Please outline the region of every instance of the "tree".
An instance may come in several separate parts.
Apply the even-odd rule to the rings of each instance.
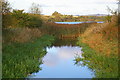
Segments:
[[[55,21],[62,21],[62,14],[61,14],[56,11],[51,15],[54,17]]]
[[[114,15],[117,15],[118,11],[116,10],[114,10],[110,9],[107,5],[107,11]]]
[[[63,14],[61,14],[56,11],[51,15],[54,16],[61,16]]]
[[[10,7],[10,3],[8,1],[4,0],[0,0],[0,7],[1,11],[0,9],[0,15],[2,15],[2,26],[3,28],[8,27],[12,24],[12,19],[10,10],[13,8]]]
[[[113,10],[107,6],[107,11],[111,13],[112,15],[111,16],[109,15],[105,17],[108,22],[114,21],[118,23],[118,19],[114,17],[118,17],[119,15],[119,11],[117,10]],[[118,2],[118,4],[119,4],[119,3]]]
[[[111,20],[112,16],[108,15],[104,18],[109,22],[111,22]]]
[[[9,11],[13,8],[10,7],[10,3],[5,0],[2,0],[1,2],[0,0],[0,4],[2,4],[2,14],[6,14],[11,12]]]
[[[29,17],[28,13],[24,13],[23,11],[25,10],[13,10],[12,16],[14,17],[12,18],[15,18],[18,26],[21,27],[27,27],[29,24],[30,17]]]
[[[30,13],[35,14],[41,14],[40,5],[38,4],[32,3],[32,6],[30,8]]]
[[[42,26],[43,20],[42,20],[40,15],[32,15],[31,13],[30,18],[30,22],[28,26],[28,27],[33,28],[38,28]]]

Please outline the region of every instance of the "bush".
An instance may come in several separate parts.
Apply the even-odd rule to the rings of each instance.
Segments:
[[[111,22],[111,20],[112,16],[109,15],[104,18],[108,21],[106,22]]]
[[[31,13],[30,18],[30,22],[28,26],[29,27],[33,28],[37,27],[41,27],[42,25],[42,20],[40,15],[32,15]]]
[[[7,14],[3,14],[2,17],[2,26],[3,28],[7,28],[7,27],[11,26],[12,22],[13,22],[12,18],[11,13]]]
[[[14,17],[12,18],[15,18],[17,22],[17,25],[15,26],[20,27],[27,27],[29,24],[30,17],[29,17],[28,13],[24,13],[23,11],[25,10],[13,10],[12,16]]]
[[[22,12],[25,10],[12,10],[14,11],[8,14],[3,14],[3,28],[14,27],[14,28],[17,27],[24,27],[37,28],[42,26],[42,20],[41,15],[36,14],[34,15],[35,14],[30,14]]]

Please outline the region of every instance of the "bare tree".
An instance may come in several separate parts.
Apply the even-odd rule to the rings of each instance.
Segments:
[[[120,0],[118,0],[118,13],[120,16]]]
[[[41,14],[40,5],[35,3],[32,3],[32,6],[30,8],[30,13],[35,14]]]
[[[3,7],[0,9],[2,9],[1,12],[2,14],[6,14],[9,13],[12,8],[10,7],[10,3],[8,1],[4,0],[2,0],[1,2],[0,0],[0,4],[2,4],[2,6],[1,5],[0,7]]]

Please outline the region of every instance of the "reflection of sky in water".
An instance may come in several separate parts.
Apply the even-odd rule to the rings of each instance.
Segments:
[[[61,24],[74,24],[87,23],[91,23],[95,21],[87,21],[85,22],[56,22],[54,23]],[[96,23],[104,23],[104,21],[99,21]]]
[[[63,61],[64,62],[65,61],[72,60],[75,58],[73,57],[77,55],[75,54],[81,55],[82,51],[81,52],[81,48],[77,47],[72,48],[74,47],[66,47],[68,46],[60,47],[54,47],[54,46],[51,48],[47,48],[47,53],[48,51],[47,55],[43,58],[43,63],[48,66],[53,66],[54,65],[55,66],[61,62]]]
[[[76,54],[80,56],[81,56],[82,50],[81,52],[81,48],[76,46],[77,47],[70,47],[72,46],[67,47],[69,46],[55,47],[54,46],[50,48],[47,48],[47,52],[48,52],[44,58],[43,59],[43,64],[39,66],[42,67],[42,70],[41,70],[37,73],[32,74],[35,75],[30,77],[35,78],[92,78],[94,76],[92,72],[85,66],[86,67],[81,66],[77,66],[73,64],[76,62],[73,61],[75,56],[76,56]]]

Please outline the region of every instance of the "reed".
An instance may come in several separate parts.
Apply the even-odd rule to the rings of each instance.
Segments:
[[[92,24],[98,24],[96,23],[89,23],[75,24],[61,24],[51,23],[50,23],[43,24],[43,27],[41,27],[42,31],[42,33],[53,35],[61,38],[65,37],[63,38],[68,37],[70,37],[75,38],[82,34],[82,32],[83,34],[85,30]]]
[[[20,43],[28,42],[34,39],[42,36],[44,34],[42,34],[40,29],[38,28],[3,28],[3,43],[17,42],[22,42]]]
[[[107,55],[114,54],[116,54],[117,56],[118,52],[118,26],[115,24],[117,24],[117,20],[115,23],[115,19],[110,23],[96,24],[91,25],[89,28],[87,28],[85,32],[81,35],[81,39],[83,40],[80,40],[84,43],[87,43],[90,47],[94,49],[99,53],[103,53]]]

